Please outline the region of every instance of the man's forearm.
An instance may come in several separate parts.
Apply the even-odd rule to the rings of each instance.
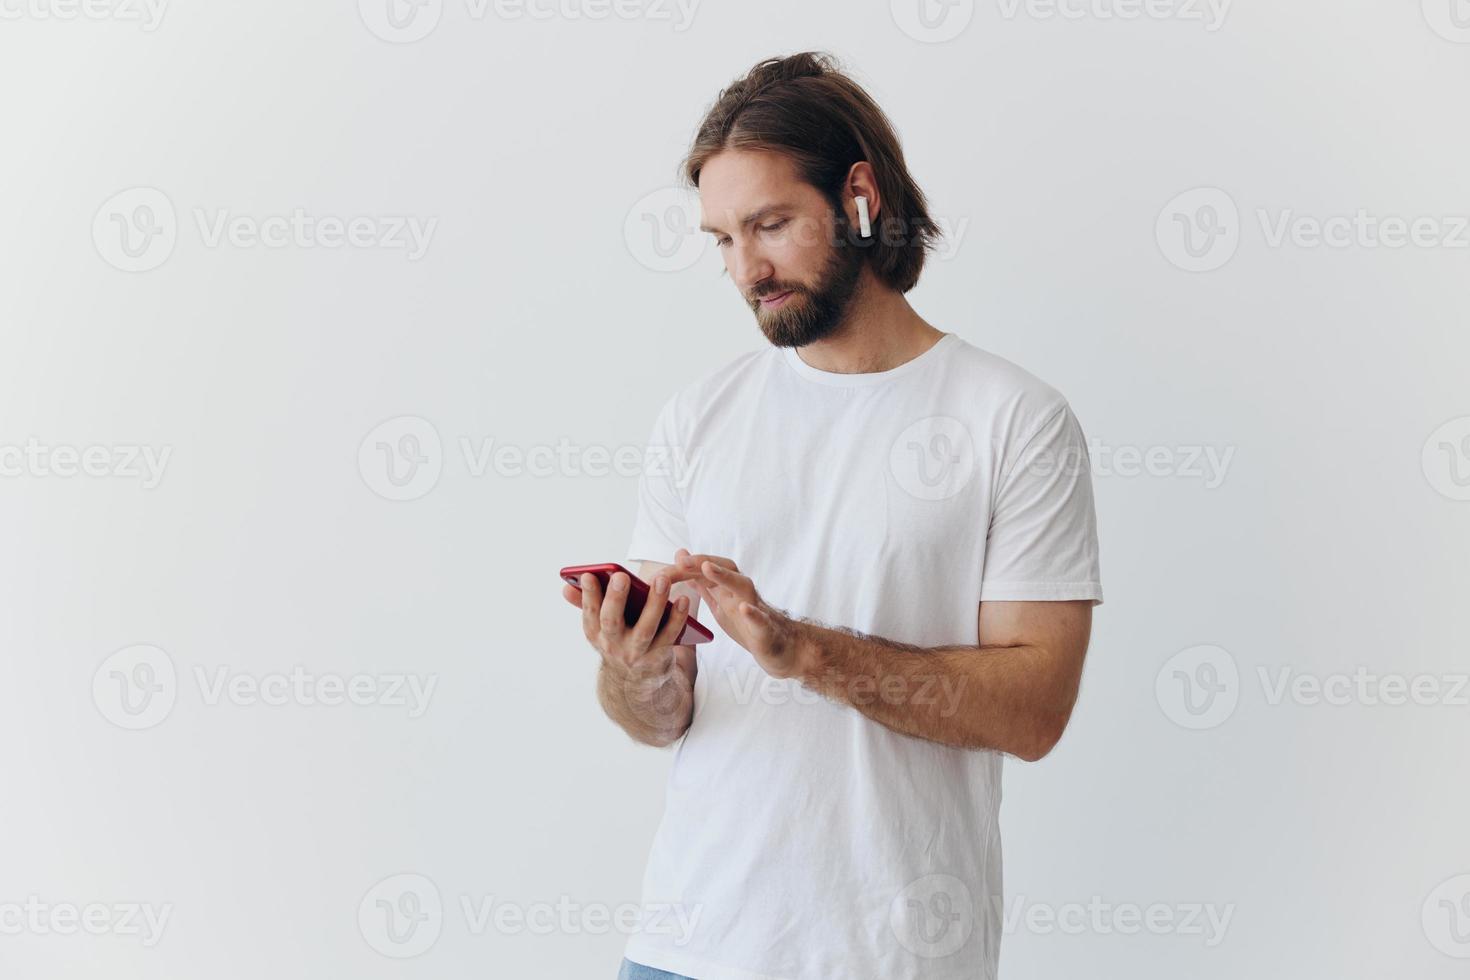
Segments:
[[[637,673],[603,663],[599,671],[597,685],[598,700],[607,715],[636,741],[659,747],[667,746],[683,735],[692,720],[693,698],[691,679],[671,655],[664,671],[656,674]]]
[[[964,646],[923,648],[797,621],[795,638],[800,647],[801,683],[831,699],[850,706],[894,731],[960,748],[1000,750],[1030,761],[1043,757],[1055,744],[1065,727],[1078,693],[1075,678],[1048,666],[1048,659],[1032,646]]]

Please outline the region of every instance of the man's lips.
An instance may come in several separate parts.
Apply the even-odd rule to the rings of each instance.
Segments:
[[[760,301],[762,305],[768,307],[781,305],[792,294],[788,291],[761,298]]]

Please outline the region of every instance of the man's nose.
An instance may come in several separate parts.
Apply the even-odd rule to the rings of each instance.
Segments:
[[[757,285],[772,276],[774,269],[772,265],[757,248],[750,245],[738,245],[732,244],[727,251],[728,270],[733,280],[742,293],[748,296]]]

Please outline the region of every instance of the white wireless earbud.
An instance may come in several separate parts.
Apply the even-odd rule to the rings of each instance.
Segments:
[[[859,228],[861,236],[865,238],[871,236],[872,232],[870,217],[868,206],[868,199],[864,196],[856,196],[854,199],[858,211],[859,221]]]

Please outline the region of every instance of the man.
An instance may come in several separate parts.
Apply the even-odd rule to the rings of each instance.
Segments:
[[[683,170],[699,193],[703,220],[770,345],[685,388],[663,406],[649,443],[684,465],[646,468],[628,557],[654,592],[636,626],[624,626],[627,575],[614,575],[605,598],[592,575],[565,589],[601,659],[598,696],[608,715],[640,743],[679,744],[644,884],[644,909],[675,907],[629,939],[622,977],[771,980],[995,977],[1000,935],[1001,861],[998,821],[1002,753],[1037,761],[1058,742],[1077,696],[1093,606],[1102,599],[1086,439],[1063,396],[1021,369],[923,321],[906,300],[937,234],[890,125],[868,95],[821,54],[766,60],[723,92],[700,128]],[[723,634],[700,648],[673,645],[700,599]],[[658,622],[676,592],[668,625]]]

